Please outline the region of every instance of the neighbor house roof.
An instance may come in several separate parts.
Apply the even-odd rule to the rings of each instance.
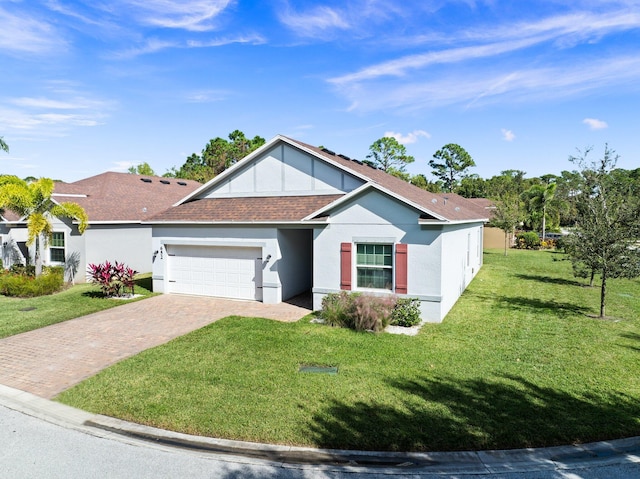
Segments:
[[[59,203],[66,202],[75,202],[84,208],[89,218],[89,223],[130,222],[140,222],[168,208],[173,204],[199,187],[200,183],[196,181],[112,172],[107,172],[71,183],[56,182],[52,199]]]
[[[490,199],[486,198],[469,198],[469,200],[486,211],[488,218],[493,218],[495,214],[496,206],[494,201]]]

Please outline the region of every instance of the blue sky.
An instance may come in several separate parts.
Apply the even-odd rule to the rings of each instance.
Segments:
[[[108,170],[125,171],[130,165],[147,162],[160,174],[201,150],[210,139],[240,129],[250,137],[282,134],[363,160],[371,144],[382,136],[395,136],[417,160],[408,170],[431,177],[428,162],[434,152],[447,143],[458,143],[470,153],[478,166],[470,171],[486,178],[507,169],[522,169],[531,177],[573,168],[567,157],[591,145],[599,155],[607,142],[620,156],[619,167],[640,168],[640,0],[595,1],[351,0],[328,1],[137,0],[0,0],[0,134],[11,148],[10,154],[0,153],[0,173],[52,178],[73,181]]]

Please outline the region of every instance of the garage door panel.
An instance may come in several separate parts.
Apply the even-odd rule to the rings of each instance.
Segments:
[[[261,248],[235,247],[219,247],[176,245],[167,245],[169,255],[168,264],[169,292],[179,293],[216,296],[240,299],[262,299],[262,274],[260,257],[261,253]]]

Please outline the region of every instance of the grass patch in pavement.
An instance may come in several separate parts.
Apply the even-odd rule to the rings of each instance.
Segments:
[[[117,306],[124,303],[138,300],[143,298],[136,298],[129,300],[119,300],[104,298],[98,287],[91,284],[78,284],[55,294],[31,298],[22,298],[8,297],[0,295],[0,338],[22,333]],[[150,274],[139,275],[136,279],[135,293],[147,298],[150,294]]]
[[[309,323],[309,318],[290,324],[255,318],[229,317],[115,365],[57,397],[59,401],[90,411],[167,429],[215,437],[314,447],[406,451],[460,450],[549,446],[640,435],[640,281],[611,280],[608,314],[619,321],[600,321],[587,316],[598,312],[599,291],[572,279],[570,263],[559,253],[512,250],[506,258],[497,251],[487,251],[483,268],[442,324],[426,324],[418,336],[374,335]],[[301,365],[338,366],[336,375],[297,372]]]

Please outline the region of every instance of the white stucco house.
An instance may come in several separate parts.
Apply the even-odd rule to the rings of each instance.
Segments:
[[[455,194],[433,194],[361,162],[282,136],[277,136],[232,167],[147,222],[152,225],[153,262],[153,287],[156,292],[207,295],[277,303],[312,290],[314,309],[320,309],[325,294],[347,290],[404,296],[420,299],[422,319],[435,322],[442,320],[482,265],[483,224],[487,219],[483,209]]]
[[[89,218],[89,226],[81,236],[77,228],[77,222],[64,218],[51,218],[54,231],[52,241],[42,249],[41,254],[43,265],[64,265],[66,270],[65,278],[84,283],[88,264],[109,261],[123,262],[139,272],[150,272],[152,268],[151,226],[142,222],[169,207],[201,186],[199,182],[113,172],[106,172],[71,183],[56,182],[52,198],[53,202],[75,202],[84,208]],[[27,259],[31,264],[35,255],[35,244],[28,248],[26,244],[27,238],[26,219],[19,217],[10,211],[5,211],[0,220],[0,251],[4,266],[8,268],[14,263],[27,264]]]

